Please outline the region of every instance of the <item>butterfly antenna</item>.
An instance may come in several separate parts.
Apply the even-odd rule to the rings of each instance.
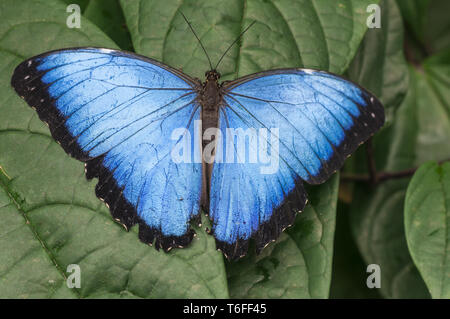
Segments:
[[[209,56],[207,52],[200,39],[194,30],[192,26],[188,20],[187,19],[185,15],[180,11],[179,11],[190,28],[196,38],[200,44],[204,52],[207,57],[211,70],[213,69],[211,61]]]
[[[236,44],[238,40],[242,37],[244,33],[250,29],[256,22],[257,21],[253,21],[247,28],[243,30],[240,34],[227,49],[221,57],[216,65],[215,69],[217,69],[217,68],[222,60],[226,55],[231,48],[232,48],[234,44]]]

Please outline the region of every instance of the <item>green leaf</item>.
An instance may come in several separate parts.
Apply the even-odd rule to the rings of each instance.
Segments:
[[[338,74],[344,72],[355,54],[366,29],[367,5],[378,1],[368,0],[360,1],[348,0],[331,3],[327,1],[252,0],[212,1],[154,1],[122,0],[121,2],[136,51],[174,66],[193,76],[202,77],[209,66],[204,53],[179,12],[183,12],[192,24],[204,45],[214,65],[227,48],[250,23],[256,21],[255,25],[248,30],[241,41],[241,46],[235,45],[224,59],[218,70],[229,80],[251,73],[274,68],[302,66],[327,70]]]
[[[403,22],[395,0],[385,0],[380,3],[381,9],[381,28],[376,28],[368,29],[356,55],[349,68],[348,73],[350,78],[361,85],[366,88],[370,88],[371,92],[377,96],[384,105],[387,126],[393,121],[395,112],[406,94],[408,87],[408,78],[409,74],[407,64],[403,52]]]
[[[84,16],[94,23],[113,40],[121,49],[131,51],[133,50],[133,48],[130,35],[127,29],[124,16],[118,0],[97,0],[93,1],[90,1],[83,13]]]
[[[410,86],[407,96],[398,111],[393,125],[382,132],[374,140],[377,166],[378,170],[393,172],[413,168],[428,160],[442,160],[450,157],[450,145],[447,140],[450,135],[450,93],[448,89],[450,65],[433,64],[431,59],[424,64],[424,69],[420,70],[410,69]],[[366,185],[360,184],[355,187],[354,200],[351,211],[352,228],[358,246],[367,264],[379,264],[381,268],[382,282],[380,290],[384,297],[397,298],[427,297],[428,292],[408,252],[404,230],[403,210],[405,194],[409,178],[385,181],[374,189]],[[364,154],[359,153],[355,163],[365,163]]]
[[[231,298],[328,298],[331,276],[331,269],[337,195],[338,175],[335,175],[330,181],[312,190],[312,186],[308,188],[309,198],[310,203],[304,211],[298,215],[295,224],[290,228],[274,243],[265,248],[260,255],[250,254],[237,262],[227,264],[230,294]]]
[[[0,3],[0,140],[0,212],[2,219],[0,230],[0,298],[23,298],[107,297],[200,298],[228,297],[226,277],[222,256],[216,249],[212,236],[207,236],[203,230],[197,229],[198,235],[189,248],[175,250],[169,253],[159,252],[138,241],[136,229],[128,233],[118,224],[113,221],[108,210],[95,196],[94,188],[97,181],[86,182],[83,164],[69,157],[51,137],[47,127],[39,120],[36,113],[20,99],[10,86],[11,75],[15,66],[26,58],[56,48],[76,46],[93,46],[116,47],[95,25],[82,18],[81,29],[70,29],[65,25],[67,14],[63,5],[57,1],[28,0],[24,1],[5,0]],[[65,282],[68,264],[78,264],[81,268],[81,289],[68,289]]]
[[[66,272],[56,263],[48,250],[40,244],[40,239],[31,227],[31,223],[25,214],[19,210],[12,195],[8,193],[6,189],[0,186],[0,215],[2,219],[2,223],[0,223],[0,247],[1,251],[0,274],[0,296],[3,298],[7,297],[14,298],[75,298],[79,296],[78,291],[65,288]],[[4,172],[0,171],[1,178],[6,179]]]
[[[434,162],[423,164],[412,178],[407,190],[405,202],[405,230],[408,247],[415,264],[419,270],[433,298],[450,298],[450,239],[449,235],[450,231],[450,161],[440,166]]]
[[[84,11],[90,2],[94,2],[98,0],[64,0],[63,0],[61,1],[67,5],[74,4],[76,4],[80,6],[80,8],[81,12],[85,12]]]

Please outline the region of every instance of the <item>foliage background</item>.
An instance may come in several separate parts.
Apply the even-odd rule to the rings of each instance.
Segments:
[[[367,6],[376,0],[244,0],[221,1],[69,0],[0,0],[0,298],[255,298],[450,298],[450,165],[433,162],[450,158],[450,23],[446,14],[450,11],[450,2],[443,0],[381,0],[381,29],[366,29]],[[351,174],[367,174],[366,155],[362,146],[347,162],[341,175],[337,174],[321,186],[308,187],[310,202],[295,224],[258,256],[252,253],[236,263],[228,263],[216,249],[213,239],[200,228],[191,247],[163,253],[140,243],[135,228],[128,233],[112,220],[107,209],[93,194],[96,181],[86,182],[82,163],[68,157],[49,135],[48,129],[15,93],[9,83],[14,67],[26,58],[53,49],[78,46],[98,46],[130,50],[160,60],[193,76],[202,77],[208,66],[205,56],[177,10],[188,16],[214,62],[249,23],[257,21],[225,58],[219,70],[226,80],[277,67],[305,67],[323,69],[346,76],[375,93],[385,105],[387,124],[373,139],[378,170],[393,172],[421,166],[414,176],[386,181],[374,186],[364,183],[352,183],[341,177]],[[81,29],[69,29],[66,25],[68,3],[78,3],[82,11]],[[69,289],[66,285],[68,264],[79,264],[82,270],[81,288]],[[367,264],[379,264],[381,268],[381,289],[367,289]]]

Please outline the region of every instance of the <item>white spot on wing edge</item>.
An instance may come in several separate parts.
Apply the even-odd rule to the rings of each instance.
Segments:
[[[114,50],[110,49],[103,48],[99,49],[100,52],[109,54],[110,53],[114,52]]]
[[[303,72],[310,75],[316,73],[318,72],[316,70],[308,69],[302,69]]]

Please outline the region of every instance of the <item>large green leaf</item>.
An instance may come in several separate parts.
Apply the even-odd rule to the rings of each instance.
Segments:
[[[364,87],[370,88],[371,92],[377,96],[383,104],[385,108],[386,120],[387,126],[393,121],[395,112],[402,101],[408,88],[408,78],[409,74],[407,64],[403,52],[403,22],[395,0],[385,0],[380,3],[381,9],[381,28],[372,28],[367,31],[359,49],[357,54],[351,64],[348,71],[349,77]]]
[[[227,48],[250,23],[256,21],[255,25],[246,33],[241,42],[241,46],[234,46],[224,59],[219,70],[227,79],[259,71],[282,67],[298,67],[303,66],[327,70],[338,73],[344,72],[355,54],[366,29],[367,5],[379,1],[365,0],[348,0],[336,2],[303,0],[299,1],[281,0],[180,1],[157,1],[121,0],[136,52],[153,57],[175,67],[182,67],[184,72],[201,78],[209,65],[204,53],[179,12],[183,12],[190,21],[203,43],[214,65]]]
[[[82,29],[68,29],[65,24],[66,16],[65,6],[56,1],[23,1],[5,0],[0,3],[0,137],[0,212],[2,219],[0,230],[0,297],[176,297],[185,298],[228,297],[225,271],[221,254],[216,251],[213,238],[201,230],[197,230],[198,235],[189,248],[176,250],[167,254],[143,244],[139,241],[135,230],[128,233],[112,220],[108,210],[95,196],[94,188],[96,181],[88,182],[84,177],[84,168],[82,163],[68,157],[61,148],[50,136],[48,129],[37,117],[36,113],[21,100],[10,86],[10,78],[15,66],[27,57],[53,49],[71,46],[85,46],[89,45],[111,47],[116,45],[87,20],[82,19]],[[65,283],[66,269],[69,264],[78,264],[81,268],[81,289],[70,290]]]
[[[407,96],[398,111],[394,124],[376,137],[375,142],[377,169],[387,171],[397,171],[412,168],[428,160],[442,160],[450,157],[450,145],[447,140],[450,135],[450,93],[448,89],[449,79],[449,64],[438,64],[429,59],[419,71],[410,67],[410,86]],[[385,181],[374,189],[367,185],[359,184],[355,187],[354,200],[351,213],[352,227],[358,246],[367,264],[375,263],[381,266],[382,281],[381,292],[384,296],[401,298],[414,297],[424,297],[429,294],[408,252],[403,225],[403,207],[406,190],[409,179],[405,179]],[[365,163],[364,156],[358,156],[356,163]]]
[[[415,174],[408,187],[405,202],[405,229],[407,242],[411,255],[425,282],[433,298],[450,298],[450,180],[450,161],[440,166],[434,162],[423,164]]]

